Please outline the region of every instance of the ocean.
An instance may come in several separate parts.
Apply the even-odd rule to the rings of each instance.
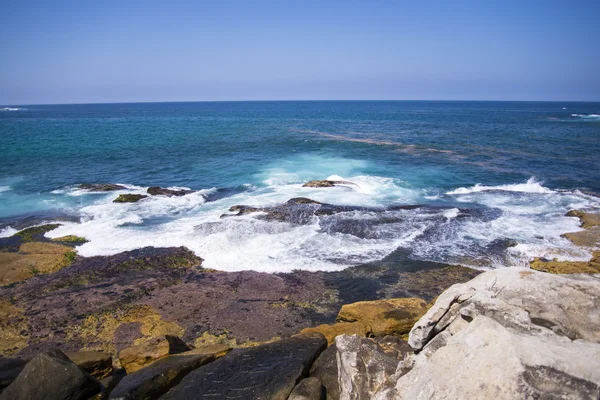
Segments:
[[[526,264],[535,257],[564,260],[588,260],[591,254],[561,237],[563,233],[581,230],[578,219],[564,215],[572,208],[600,212],[600,103],[530,102],[372,101],[276,101],[12,106],[0,106],[0,237],[11,236],[27,217],[35,217],[37,222],[61,219],[62,226],[46,235],[56,237],[73,234],[90,240],[76,249],[81,256],[109,255],[146,246],[186,246],[205,260],[204,267],[228,271],[247,270],[282,272],[295,270],[332,271],[392,257],[463,265],[483,269]],[[261,218],[261,212],[222,218],[232,205],[273,206],[301,196],[325,203],[349,207],[347,211],[281,221]],[[111,202],[121,193],[144,193],[149,186],[192,189],[196,192],[180,197],[151,196],[136,203],[119,204]],[[95,192],[77,188],[81,183],[112,183],[124,185],[127,189],[114,192]],[[301,184],[314,179],[344,180],[352,183],[326,188],[304,188]]]

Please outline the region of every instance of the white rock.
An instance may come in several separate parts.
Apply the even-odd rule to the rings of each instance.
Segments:
[[[383,387],[372,395],[376,399],[441,399],[595,399],[600,399],[600,277],[591,275],[554,275],[521,268],[503,268],[484,273],[469,282],[453,286],[440,295],[434,306],[416,323],[411,332],[409,342],[419,352],[400,363],[395,375],[390,378],[396,382],[394,387]]]

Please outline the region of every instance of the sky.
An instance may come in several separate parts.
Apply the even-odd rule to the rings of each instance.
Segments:
[[[196,1],[110,0],[100,1],[0,0],[0,105],[123,102],[258,100],[499,100],[600,101],[600,1],[510,0],[446,1],[343,1],[327,0],[279,1],[244,0]]]

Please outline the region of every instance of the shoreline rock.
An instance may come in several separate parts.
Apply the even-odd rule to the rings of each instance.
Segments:
[[[302,187],[319,188],[329,187],[333,187],[339,185],[356,185],[355,183],[347,181],[339,180],[312,180],[302,185]]]
[[[113,203],[134,203],[139,201],[140,200],[148,197],[147,195],[137,194],[120,194],[117,198],[113,200]]]
[[[147,191],[148,194],[156,196],[165,196],[169,197],[176,196],[183,196],[195,192],[192,190],[175,190],[163,188],[157,186],[153,186],[148,188]]]

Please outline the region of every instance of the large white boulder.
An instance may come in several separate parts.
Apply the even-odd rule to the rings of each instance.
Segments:
[[[467,283],[455,285],[440,295],[434,306],[414,325],[408,341],[418,353],[407,357],[399,363],[395,375],[390,378],[395,384],[382,387],[372,395],[372,399],[404,399],[408,400],[431,399],[600,399],[600,277],[592,275],[554,275],[521,268],[504,268],[483,273]]]

